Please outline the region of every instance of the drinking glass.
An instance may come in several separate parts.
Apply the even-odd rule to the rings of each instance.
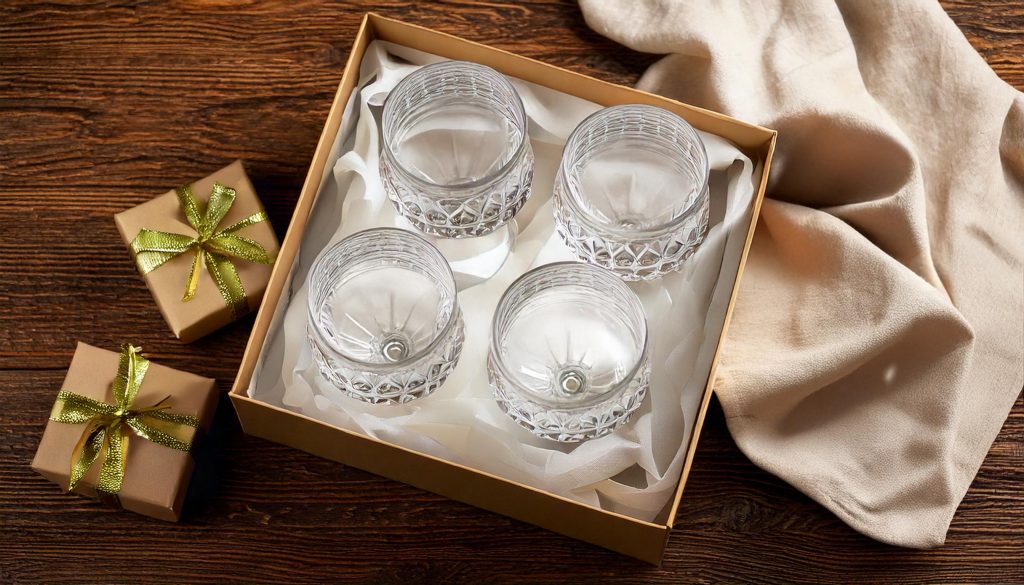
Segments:
[[[510,221],[529,197],[533,171],[533,154],[527,131],[527,119],[523,103],[513,86],[503,75],[486,66],[462,61],[445,61],[422,67],[404,78],[389,94],[384,104],[380,172],[385,188],[398,213],[419,230],[431,235],[448,238],[476,237],[489,233]]]
[[[307,335],[314,360],[323,377],[351,397],[371,403],[404,403],[427,395],[443,384],[458,362],[464,339],[463,323],[452,272],[446,260],[432,244],[412,232],[391,228],[379,228],[356,233],[325,250],[315,262],[309,275]]]
[[[577,442],[606,435],[624,423],[643,401],[648,389],[650,373],[647,324],[641,302],[621,279],[609,271],[579,262],[560,262],[539,267],[526,273],[511,285],[499,302],[493,320],[488,365],[489,380],[499,407],[516,422],[540,437],[563,442]]]
[[[646,105],[624,105],[602,109],[585,119],[573,132],[566,143],[554,186],[554,208],[557,230],[563,240],[580,260],[612,270],[628,281],[655,279],[677,268],[697,250],[707,234],[709,214],[708,160],[704,144],[695,130],[682,118],[664,109]]]

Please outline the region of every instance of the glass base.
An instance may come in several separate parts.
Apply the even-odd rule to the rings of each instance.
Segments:
[[[529,400],[511,390],[507,381],[489,360],[488,375],[495,399],[501,410],[521,426],[540,438],[567,443],[580,442],[605,436],[626,423],[643,402],[649,387],[650,371],[649,363],[645,362],[640,368],[636,377],[615,397],[590,406],[575,408],[552,408]],[[568,392],[578,391],[588,383],[576,370],[568,370],[558,379]]]
[[[458,363],[464,341],[464,330],[462,318],[460,313],[451,336],[436,347],[431,353],[413,364],[385,372],[371,372],[348,367],[330,356],[329,352],[321,351],[316,339],[310,338],[313,361],[324,378],[351,398],[374,404],[402,404],[427,396],[443,385]],[[381,349],[385,356],[391,355],[387,350],[400,351],[403,347],[400,340],[388,340]]]

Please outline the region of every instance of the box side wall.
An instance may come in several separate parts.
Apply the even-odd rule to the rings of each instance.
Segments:
[[[711,366],[709,379],[703,395],[688,448],[680,481],[677,487],[672,506],[667,517],[668,527],[673,526],[683,492],[695,455],[700,435],[713,392],[721,353],[726,339],[741,281],[758,221],[757,222],[767,186],[767,182],[777,137],[777,133],[773,131],[769,140],[763,147],[759,157],[764,163],[761,180],[753,204],[753,210],[737,270],[736,276],[724,318],[722,333],[715,351]]]
[[[274,408],[243,396],[231,395],[232,400],[246,433],[284,444],[335,461],[349,465],[469,504],[539,526],[656,564],[660,561],[668,527],[640,522],[554,497],[548,494],[352,433]]]
[[[772,136],[771,130],[735,119],[722,114],[635,89],[610,83],[532,59],[440,32],[373,14],[369,18],[377,39],[391,42],[451,59],[469,60],[492,67],[506,74],[605,106],[635,103],[655,105],[675,112],[699,129],[727,138],[745,150],[753,152],[760,151]]]

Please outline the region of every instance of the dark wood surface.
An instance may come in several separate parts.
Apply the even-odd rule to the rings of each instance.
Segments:
[[[1019,399],[952,524],[946,546],[926,552],[887,547],[859,535],[801,494],[747,462],[730,439],[717,404],[710,413],[663,566],[656,568],[555,534],[242,434],[226,399],[219,409],[213,454],[197,485],[202,496],[178,526],[112,510],[60,491],[30,471],[29,464],[77,340],[109,348],[131,339],[161,363],[216,378],[225,394],[237,369],[252,317],[192,345],[182,345],[170,335],[120,241],[111,214],[243,157],[280,235],[284,233],[361,15],[371,9],[609,80],[630,85],[656,57],[631,52],[588,31],[575,4],[544,0],[479,3],[244,1],[208,2],[0,3],[0,582],[97,582],[148,583],[293,581],[364,582],[862,582],[871,583],[1024,583],[1024,405]],[[1024,88],[1024,9],[1016,1],[942,2],[970,41],[1007,82]]]

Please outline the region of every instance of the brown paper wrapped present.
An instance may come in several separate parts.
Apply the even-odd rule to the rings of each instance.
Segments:
[[[271,274],[272,264],[278,250],[278,241],[240,160],[184,188],[172,190],[150,201],[115,215],[116,224],[166,321],[175,335],[184,342],[190,342],[226,325],[259,306]]]
[[[189,449],[199,429],[208,430],[218,399],[213,380],[152,363],[142,358],[137,348],[126,345],[121,354],[79,343],[32,464],[34,470],[67,490],[74,481],[73,492],[90,497],[117,501],[125,509],[160,519],[178,521],[194,465]],[[127,370],[133,370],[121,383],[141,380],[137,393],[119,407],[116,379]],[[97,457],[89,461],[90,446],[101,446]],[[60,422],[54,419],[69,421],[76,418],[82,422]]]

